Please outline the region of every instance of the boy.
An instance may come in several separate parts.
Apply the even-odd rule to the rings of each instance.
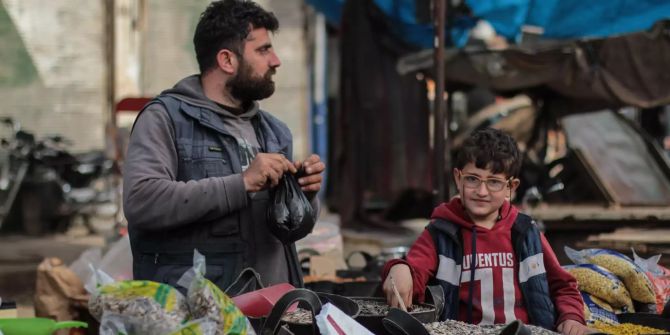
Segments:
[[[440,283],[445,292],[445,307],[440,319],[453,319],[475,324],[492,324],[507,323],[517,319],[529,324],[557,330],[564,334],[579,335],[588,333],[583,314],[583,303],[574,278],[561,268],[553,251],[530,217],[519,212],[509,201],[520,181],[516,178],[520,170],[521,158],[516,143],[509,135],[494,129],[484,129],[473,133],[464,143],[455,161],[454,178],[460,195],[434,209],[431,222],[412,246],[405,260],[395,259],[387,263],[381,276],[385,279],[383,287],[389,305],[396,307],[400,304],[392,289],[391,277],[406,307],[414,300],[423,302],[426,283],[430,280]]]

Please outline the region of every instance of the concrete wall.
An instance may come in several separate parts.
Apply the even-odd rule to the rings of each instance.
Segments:
[[[79,1],[75,0],[42,1],[38,0],[0,0],[0,84],[0,116],[14,116],[29,130],[42,134],[61,133],[74,140],[76,150],[85,150],[103,147],[105,142],[104,129],[107,118],[106,94],[105,23],[104,0]],[[116,90],[117,100],[127,96],[153,96],[185,76],[198,72],[192,44],[193,32],[199,16],[210,1],[204,0],[116,0]],[[277,89],[273,97],[261,102],[261,106],[287,123],[293,132],[296,158],[301,159],[307,155],[307,75],[302,27],[303,21],[302,0],[258,1],[265,8],[275,12],[280,22],[280,32],[274,37],[274,44],[283,63],[276,77]]]
[[[80,150],[103,147],[105,114],[105,75],[103,1],[60,0],[56,1],[26,0],[1,0],[0,5],[0,79],[0,116],[11,116],[21,123],[25,129],[41,135],[59,133],[75,140],[75,149]]]
[[[276,75],[276,90],[274,95],[268,99],[261,102],[261,107],[277,116],[288,125],[294,136],[294,159],[304,159],[308,154],[309,145],[308,118],[308,81],[306,45],[303,34],[304,14],[302,0],[264,0],[257,2],[268,10],[273,11],[278,18],[280,25],[279,32],[273,37],[273,45],[282,63]]]

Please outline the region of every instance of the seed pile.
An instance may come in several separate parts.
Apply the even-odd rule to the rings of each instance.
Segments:
[[[627,323],[623,323],[618,325],[611,325],[601,324],[596,327],[600,331],[609,334],[621,335],[646,334],[670,334],[666,331],[662,330],[635,324]]]
[[[487,325],[481,326],[469,324],[463,322],[452,320],[445,320],[447,321],[429,323],[425,325],[426,328],[431,335],[446,335],[448,334],[463,335],[467,334],[472,335],[497,335],[505,326],[504,324],[494,325]],[[524,325],[531,330],[531,334],[536,335],[558,335],[558,333],[539,327],[528,325]]]
[[[137,320],[141,320],[143,324],[151,325],[162,324],[171,329],[178,327],[187,316],[185,303],[181,308],[168,311],[157,302],[150,298],[144,297],[134,297],[130,299],[125,299],[113,296],[101,295],[96,299],[89,300],[89,309],[92,315],[101,317],[103,313],[119,314]]]
[[[282,317],[282,321],[290,323],[301,324],[310,324],[313,322],[312,318],[311,311],[306,309],[298,308],[294,311],[285,313]]]
[[[386,302],[382,301],[373,300],[357,299],[353,299],[360,307],[360,315],[373,316],[381,315],[385,315],[389,313],[390,308]],[[416,313],[432,311],[435,309],[429,305],[414,305],[408,308],[408,313]]]

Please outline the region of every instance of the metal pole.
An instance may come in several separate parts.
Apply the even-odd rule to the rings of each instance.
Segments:
[[[106,81],[108,122],[112,127],[116,126],[115,108],[116,98],[115,89],[116,81],[115,64],[116,60],[115,53],[116,36],[115,27],[115,0],[105,0],[105,29],[106,37],[105,52],[107,76]]]
[[[444,91],[445,86],[444,61],[445,25],[445,6],[446,0],[433,0],[435,41],[434,42],[435,90],[434,105],[434,144],[433,148],[435,169],[434,170],[434,201],[436,205],[446,200],[445,185],[445,156],[445,137],[445,125],[447,124],[445,114]]]
[[[445,157],[445,165],[444,169],[446,194],[447,200],[455,193],[455,185],[453,184],[452,171],[451,141],[452,135],[451,126],[451,122],[453,122],[453,90],[447,90],[446,111],[446,118],[444,123],[446,127],[445,146],[444,145]],[[453,25],[453,0],[447,0],[446,19],[445,43],[447,47],[453,46],[452,35],[451,36]],[[438,74],[445,82],[445,68],[444,61],[442,61],[442,71]]]

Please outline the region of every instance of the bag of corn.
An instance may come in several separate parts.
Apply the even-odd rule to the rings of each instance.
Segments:
[[[618,320],[614,310],[608,303],[586,292],[580,291],[581,294],[584,301],[584,316],[588,326],[594,326],[602,323],[607,324],[619,324]]]
[[[193,267],[182,276],[177,283],[180,286],[187,288],[187,301],[189,309],[193,318],[205,318],[216,322],[216,335],[246,335],[255,333],[246,316],[239,310],[230,297],[227,296],[222,290],[209,280],[205,278],[206,266],[205,256],[194,250]]]
[[[184,296],[174,288],[168,285],[156,282],[139,280],[115,281],[97,269],[86,287],[91,294],[89,301],[89,310],[92,316],[98,320],[102,319],[103,314],[114,314],[141,321],[142,325],[148,329],[158,328],[165,329],[176,329],[188,319],[188,309]]]
[[[656,303],[656,295],[652,283],[642,269],[626,256],[615,251],[604,249],[586,249],[578,251],[565,246],[565,254],[576,264],[594,264],[603,267],[618,276],[624,283],[632,299],[645,304],[652,304]]]
[[[563,268],[575,277],[578,283],[579,289],[603,300],[615,308],[620,308],[625,307],[628,312],[633,312],[634,310],[631,298],[623,283],[614,274],[599,266],[591,264],[581,264],[579,265],[573,265],[563,266]]]

